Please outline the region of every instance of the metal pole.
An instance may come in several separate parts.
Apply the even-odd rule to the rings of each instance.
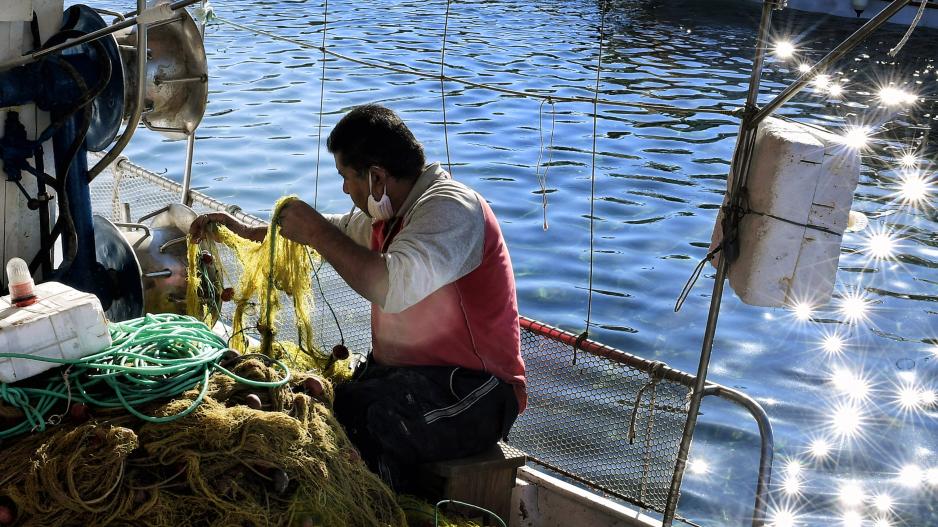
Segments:
[[[71,47],[83,44],[88,42],[116,32],[136,24],[139,29],[138,17],[135,17],[126,19],[107,27],[87,34],[64,43],[34,52],[26,54],[18,58],[11,60],[0,65],[0,71],[34,62],[46,56],[54,54]],[[175,11],[198,2],[200,0],[179,0],[170,4],[169,8]],[[145,7],[145,1],[142,8],[138,6],[138,12],[142,12]]]
[[[886,22],[896,13],[910,3],[910,0],[895,0],[831,51],[808,71],[802,74],[796,81],[759,111],[752,120],[752,125],[755,126],[792,98],[799,92],[812,80],[816,73],[824,70],[831,64],[838,60],[855,47],[864,39]]]
[[[181,203],[188,206],[191,205],[190,191],[191,185],[191,171],[192,167],[195,141],[195,131],[187,132],[187,139],[185,163],[184,174],[182,185]]]
[[[119,155],[129,142],[139,124],[145,102],[145,90],[148,48],[147,47],[147,34],[148,24],[139,21],[136,25],[136,64],[137,72],[135,102],[134,108],[122,135],[117,140],[113,148],[88,171],[88,182],[90,182],[114,160]],[[138,10],[142,12],[146,5],[146,0],[137,0]],[[128,20],[138,21],[136,17]]]
[[[676,511],[683,476],[705,386],[712,348],[722,297],[725,279],[728,268],[727,258],[721,256],[714,284],[709,313],[694,387],[690,399],[687,419],[685,424],[663,518],[663,527],[668,527],[672,524]],[[740,175],[740,167],[748,167],[750,149],[748,143],[753,141],[754,135],[748,122],[755,112],[764,61],[768,45],[768,32],[771,25],[772,11],[776,8],[777,0],[764,0],[759,28],[756,41],[756,49],[746,106],[746,116],[743,121],[734,156],[734,164],[731,168],[731,172]],[[741,177],[734,177],[734,189],[740,184]],[[735,189],[730,191],[731,200],[736,194]]]
[[[186,156],[182,188],[181,203],[187,206],[191,205],[190,189],[191,187],[191,176],[194,152],[195,136],[196,130],[192,130],[187,133],[187,138]],[[204,46],[205,10],[205,0],[201,0],[201,6],[203,13],[203,17],[199,23],[199,30]]]

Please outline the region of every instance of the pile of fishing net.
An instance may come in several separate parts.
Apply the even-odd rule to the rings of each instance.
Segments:
[[[264,525],[339,526],[344,525],[406,526],[406,521],[393,493],[362,463],[330,411],[332,389],[330,383],[301,372],[280,388],[257,390],[218,373],[210,378],[208,394],[195,411],[170,423],[146,423],[116,410],[96,411],[86,422],[80,422],[85,416],[74,415],[46,434],[27,434],[4,446],[0,490],[18,525],[43,526],[91,525],[151,525],[158,526],[213,525],[223,526]],[[242,377],[263,381],[277,380],[283,373],[258,357],[234,357],[226,367]],[[199,392],[194,389],[171,401],[148,409],[150,416],[175,415],[190,405]]]

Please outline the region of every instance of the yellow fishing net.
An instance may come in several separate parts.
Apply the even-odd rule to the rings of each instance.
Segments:
[[[208,396],[195,412],[171,423],[145,423],[114,411],[96,410],[92,420],[82,423],[66,422],[53,433],[26,435],[4,448],[0,493],[15,512],[18,525],[43,526],[89,525],[218,526],[248,525],[257,526],[406,526],[404,515],[392,492],[363,464],[330,410],[333,391],[330,384],[299,372],[288,385],[264,390],[240,384],[225,375],[211,376]],[[264,360],[247,355],[235,358],[226,366],[237,374],[255,380],[276,380],[282,372],[266,365]],[[189,406],[199,392],[193,389],[174,400],[150,409],[151,415],[172,415]],[[260,409],[250,408],[251,398],[260,402]]]
[[[310,317],[312,306],[311,278],[318,255],[307,247],[280,236],[277,219],[283,206],[297,198],[287,195],[276,202],[265,238],[261,243],[239,237],[223,226],[216,229],[214,238],[234,252],[243,269],[232,296],[235,306],[231,324],[233,337],[229,345],[240,351],[251,349],[251,344],[244,332],[254,329],[261,338],[256,350],[266,355],[287,361],[290,366],[306,369],[314,367],[324,369],[328,365],[337,372],[348,370],[329,358],[329,354],[315,348]],[[190,243],[188,254],[187,312],[213,325],[217,320],[220,307],[217,302],[222,296],[227,275],[224,269],[212,276],[207,272],[205,261],[211,261],[215,269],[221,268],[218,248],[214,239],[208,239],[201,244],[205,249]],[[278,314],[281,308],[281,292],[292,300],[298,342],[277,341]],[[249,312],[256,313],[257,322],[251,325]]]

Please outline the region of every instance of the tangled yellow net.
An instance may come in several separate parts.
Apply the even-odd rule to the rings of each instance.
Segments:
[[[297,197],[287,195],[276,202],[266,236],[261,243],[239,237],[223,226],[216,227],[215,239],[233,251],[242,266],[242,272],[232,298],[235,308],[232,318],[233,337],[230,344],[235,350],[246,351],[252,347],[244,332],[254,328],[260,336],[259,352],[272,357],[285,359],[291,367],[307,368],[316,367],[323,368],[328,364],[338,371],[330,357],[313,347],[313,335],[310,315],[313,305],[310,278],[319,255],[302,245],[280,236],[277,219],[282,208]],[[220,310],[217,301],[219,291],[223,291],[227,273],[221,268],[218,247],[213,239],[202,242],[217,272],[213,277],[203,267],[202,247],[189,243],[188,260],[187,312],[212,326],[216,321]],[[282,307],[280,292],[285,294],[292,300],[298,343],[276,340],[279,313]],[[254,326],[248,323],[248,311],[256,312],[257,322]]]

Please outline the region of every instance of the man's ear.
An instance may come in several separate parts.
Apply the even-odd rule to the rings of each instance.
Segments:
[[[374,183],[387,183],[387,179],[389,175],[386,169],[380,166],[376,165],[371,165],[366,169],[369,177],[374,177]]]

